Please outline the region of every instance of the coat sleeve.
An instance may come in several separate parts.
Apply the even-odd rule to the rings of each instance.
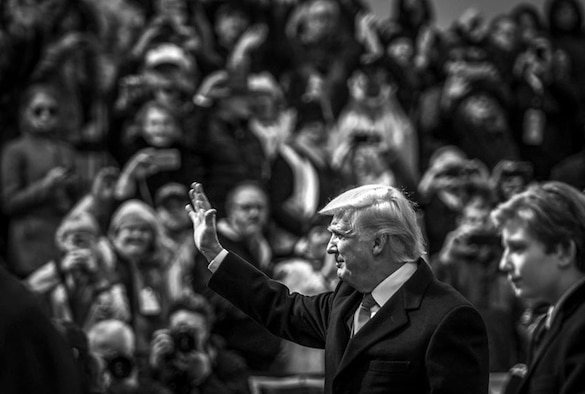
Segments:
[[[225,298],[275,335],[302,345],[317,348],[324,348],[326,334],[333,297],[333,292],[324,293],[316,296],[304,296],[297,293],[290,293],[287,287],[281,283],[273,280],[233,253],[229,253],[217,270],[212,276],[208,284],[210,288]]]
[[[447,394],[488,393],[489,381],[489,355],[486,329],[483,320],[477,311],[470,306],[457,306],[444,317],[435,331],[430,341],[426,355],[427,373],[431,388],[431,393],[436,394],[443,393]]]

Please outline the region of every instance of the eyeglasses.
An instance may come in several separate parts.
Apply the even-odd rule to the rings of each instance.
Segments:
[[[238,203],[234,204],[236,208],[246,211],[250,211],[255,209],[261,211],[259,210],[263,210],[267,207],[263,204],[256,204],[252,203],[242,204],[236,204]]]
[[[46,113],[50,116],[53,116],[57,114],[57,108],[52,106],[38,106],[31,109],[34,116],[38,117]]]

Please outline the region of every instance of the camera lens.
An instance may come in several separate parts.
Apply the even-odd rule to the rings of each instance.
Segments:
[[[115,355],[107,360],[107,369],[111,374],[114,378],[119,380],[128,378],[131,374],[133,370],[134,366],[134,362],[130,357],[123,355]]]
[[[196,349],[196,338],[194,332],[190,329],[181,329],[173,332],[172,335],[176,351],[182,353],[189,353]]]

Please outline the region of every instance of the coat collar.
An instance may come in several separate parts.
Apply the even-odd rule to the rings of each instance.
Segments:
[[[335,374],[338,376],[342,375],[344,370],[361,354],[370,346],[396,331],[408,323],[408,311],[420,308],[421,303],[427,288],[434,278],[430,268],[423,260],[419,258],[417,270],[412,276],[388,301],[372,318],[372,324],[366,324],[350,341],[350,330],[347,322],[352,316],[361,301],[362,295],[355,290],[342,301],[340,313],[340,322],[335,325],[333,334],[334,342],[332,349],[335,359],[327,360],[339,365]]]
[[[546,333],[543,339],[543,343],[539,346],[537,351],[530,361],[527,372],[523,379],[518,392],[525,387],[537,365],[543,360],[543,355],[545,352],[551,345],[555,338],[558,338],[563,327],[565,320],[574,314],[576,309],[582,305],[585,300],[585,282],[582,282],[559,307],[557,314],[548,333]]]

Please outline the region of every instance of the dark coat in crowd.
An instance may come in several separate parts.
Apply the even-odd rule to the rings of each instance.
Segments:
[[[577,393],[585,391],[585,339],[583,333],[585,329],[585,283],[581,283],[559,307],[548,331],[544,333],[540,341],[533,340],[529,356],[527,373],[520,385],[517,394],[542,393]],[[539,326],[534,333],[540,332]],[[535,339],[541,336],[535,334]]]
[[[44,314],[38,301],[28,290],[4,269],[0,266],[0,391],[4,394],[24,394],[37,393],[70,394],[81,393],[81,383],[73,353],[48,317]]]

